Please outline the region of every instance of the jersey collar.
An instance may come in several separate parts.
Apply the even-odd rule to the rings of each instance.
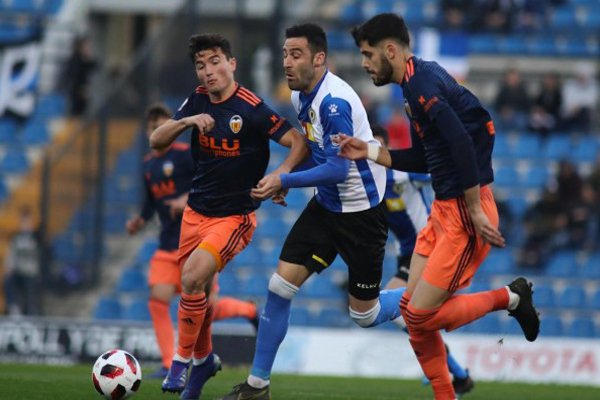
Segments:
[[[299,96],[302,106],[312,103],[312,102],[319,90],[322,84],[329,72],[328,68],[323,75],[323,76],[313,90],[307,95],[304,95],[301,91],[299,95]]]
[[[405,68],[405,73],[401,83],[401,86],[408,82],[415,72],[415,67],[417,62],[417,58],[413,55],[407,60]]]

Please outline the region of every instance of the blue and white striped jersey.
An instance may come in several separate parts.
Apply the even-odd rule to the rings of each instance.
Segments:
[[[358,95],[346,82],[328,70],[319,83],[308,96],[296,90],[292,92],[292,103],[298,114],[298,118],[302,126],[311,150],[314,163],[318,165],[326,164],[328,158],[338,157],[339,147],[330,140],[340,133],[356,137],[366,142],[379,145],[378,141],[373,138],[366,112]],[[383,201],[386,183],[386,173],[385,168],[369,160],[350,161],[348,174],[344,182],[334,185],[325,185],[317,186],[317,201],[328,210],[335,212],[353,212],[362,211],[376,206]]]

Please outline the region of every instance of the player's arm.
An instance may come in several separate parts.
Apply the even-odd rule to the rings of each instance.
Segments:
[[[154,198],[151,191],[148,179],[144,179],[144,190],[145,194],[144,201],[140,215],[130,219],[126,223],[126,228],[127,232],[131,235],[135,234],[145,226],[146,222],[150,220],[153,216],[155,211],[155,205]]]
[[[436,126],[448,141],[453,160],[457,168],[460,179],[460,183],[464,193],[468,211],[476,231],[484,240],[495,246],[504,247],[505,241],[501,234],[489,221],[481,206],[479,178],[479,171],[476,156],[476,151],[472,139],[457,114],[445,99],[443,85],[438,77],[432,75],[427,79],[420,79],[416,81],[418,92],[425,101],[421,103],[421,110]]]
[[[289,154],[279,167],[272,174],[284,174],[289,173],[306,159],[310,153],[310,151],[303,136],[294,128],[290,128],[278,141],[278,143],[283,146],[288,147],[290,150]]]
[[[340,148],[338,156],[352,160],[365,159],[370,159],[375,162],[386,167],[401,171],[420,173],[427,173],[427,167],[423,150],[419,141],[413,139],[413,145],[410,149],[396,150],[391,151],[373,143],[367,143],[359,139],[345,135],[340,135],[336,140]]]

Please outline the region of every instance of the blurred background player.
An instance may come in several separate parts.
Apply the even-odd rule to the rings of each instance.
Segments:
[[[417,234],[426,224],[430,211],[431,201],[426,190],[431,183],[430,174],[404,172],[391,169],[387,169],[387,175],[385,199],[388,210],[389,227],[399,244],[399,253],[397,259],[397,271],[384,288],[391,289],[406,287],[409,275],[410,263],[416,242]],[[467,370],[460,365],[452,355],[446,345],[448,365],[450,371],[454,378],[453,385],[456,393],[460,395],[472,391],[474,383]],[[379,125],[371,125],[373,137],[380,142],[383,148],[387,149],[389,145],[389,135],[385,128]],[[393,321],[408,332],[403,318],[398,318]],[[428,380],[424,377],[424,383],[429,384]]]
[[[491,160],[495,131],[489,114],[474,95],[460,85],[437,63],[425,61],[412,55],[407,25],[397,14],[379,14],[351,32],[362,55],[362,65],[377,86],[396,83],[402,86],[406,110],[412,124],[413,146],[406,150],[387,151],[350,136],[340,135],[340,154],[353,160],[367,158],[394,169],[415,172],[430,172],[436,197],[428,223],[418,236],[407,288],[401,302],[401,310],[409,329],[410,341],[419,362],[432,385],[436,399],[451,400],[457,398],[448,372],[445,347],[439,329],[454,330],[494,311],[506,309],[518,321],[528,341],[534,341],[539,333],[539,318],[533,305],[531,284],[521,277],[503,288],[469,295],[453,295],[457,291],[468,286],[492,246],[504,247],[506,242],[498,230],[498,214],[489,184],[494,181]]]
[[[384,254],[388,233],[387,212],[384,201],[385,183],[385,169],[369,161],[350,162],[338,156],[338,147],[331,139],[344,132],[372,143],[377,143],[373,138],[365,109],[359,97],[347,83],[329,71],[327,67],[327,39],[322,27],[308,23],[292,26],[286,30],[286,39],[283,49],[283,64],[289,87],[292,91],[292,101],[305,132],[315,166],[307,170],[289,173],[274,172],[263,179],[252,193],[254,197],[263,200],[290,188],[317,187],[317,193],[308,204],[288,234],[280,255],[278,268],[269,281],[267,301],[262,314],[251,373],[246,381],[238,385],[224,399],[269,399],[271,371],[279,346],[285,337],[289,324],[292,299],[307,279],[314,273],[320,273],[332,263],[339,253],[347,265],[349,278],[348,292],[350,316],[356,324],[364,328],[373,327],[399,317],[398,305],[404,289],[393,289],[380,292]]]
[[[143,228],[156,212],[159,217],[161,228],[158,248],[151,259],[148,280],[150,288],[150,297],[148,305],[162,358],[163,366],[154,373],[144,377],[163,379],[170,368],[175,348],[174,329],[169,313],[169,304],[172,298],[181,292],[181,269],[178,264],[177,253],[183,211],[187,202],[194,172],[194,163],[187,143],[174,142],[171,146],[161,152],[155,151],[144,158],[144,175],[145,199],[140,215],[127,221],[126,227],[129,234],[133,235]],[[212,299],[215,304],[214,320],[218,320],[237,317],[244,317],[251,321],[256,328],[258,323],[257,309],[255,304],[228,297],[216,299],[217,291],[213,290]],[[168,107],[162,104],[153,104],[146,112],[146,131],[148,137],[158,127],[170,119],[172,112]]]
[[[178,347],[168,374],[162,385],[163,391],[182,392],[182,398],[198,398],[204,384],[220,367],[218,359],[212,352],[211,325],[214,314],[209,298],[213,276],[250,243],[256,226],[255,211],[261,202],[250,197],[250,192],[264,176],[269,160],[269,139],[291,148],[288,156],[275,172],[288,173],[307,156],[307,148],[299,132],[255,95],[234,81],[236,64],[228,39],[216,34],[193,35],[189,41],[189,54],[201,85],[182,105],[176,114],[153,132],[150,138],[151,147],[159,152],[168,148],[181,133],[192,126],[192,154],[195,164],[195,172],[183,217],[178,257],[182,270],[182,294],[178,314]],[[193,357],[193,365],[188,384],[186,371]]]

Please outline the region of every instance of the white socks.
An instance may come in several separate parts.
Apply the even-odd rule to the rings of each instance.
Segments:
[[[269,385],[270,384],[270,380],[265,380],[250,374],[247,380],[247,383],[251,386],[257,389],[261,389]]]
[[[173,358],[174,361],[176,361],[184,363],[189,363],[191,359],[192,358],[187,358],[183,357],[176,353]]]
[[[516,309],[518,305],[520,300],[520,296],[516,293],[512,292],[508,286],[504,286],[508,292],[509,296],[509,304],[507,310],[511,311]]]
[[[208,357],[207,355],[207,357],[199,358],[193,358],[193,360],[192,361],[194,366],[199,366],[203,364],[204,364]]]

